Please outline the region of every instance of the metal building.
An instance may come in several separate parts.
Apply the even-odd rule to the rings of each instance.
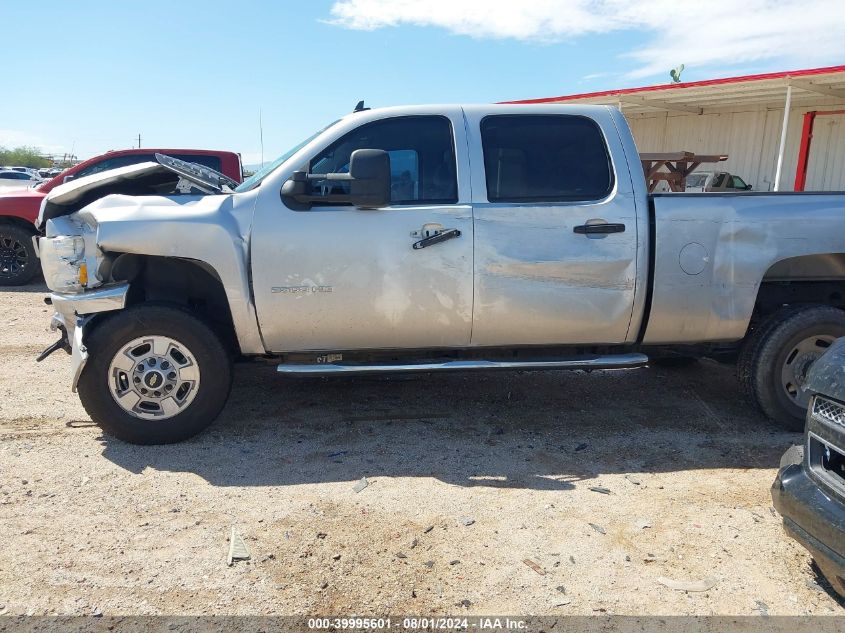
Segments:
[[[728,154],[728,160],[717,165],[701,165],[700,170],[723,170],[739,175],[757,191],[778,190],[845,190],[845,68],[839,66],[606,91],[518,101],[512,103],[588,103],[613,105],[620,108],[631,126],[640,152],[666,152],[689,151],[699,154]]]

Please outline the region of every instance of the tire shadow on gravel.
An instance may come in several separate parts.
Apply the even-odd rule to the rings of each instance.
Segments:
[[[615,473],[651,473],[720,468],[774,468],[789,445],[800,441],[800,434],[779,431],[741,399],[732,367],[704,362],[684,369],[647,368],[630,371],[560,372],[502,372],[406,375],[401,377],[281,378],[270,368],[253,365],[236,365],[233,392],[220,418],[208,431],[184,443],[165,446],[133,446],[103,435],[103,455],[121,467],[138,474],[148,467],[166,471],[195,473],[215,486],[269,486],[352,481],[367,477],[433,477],[452,485],[547,490],[572,490],[575,482]]]

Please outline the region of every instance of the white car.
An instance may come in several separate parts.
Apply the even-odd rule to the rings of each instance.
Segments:
[[[715,172],[705,171],[690,174],[686,179],[685,192],[732,192],[747,191],[753,188],[740,177],[726,172]]]
[[[28,188],[41,183],[43,179],[36,175],[24,172],[13,170],[2,170],[0,173],[0,190],[19,189]]]

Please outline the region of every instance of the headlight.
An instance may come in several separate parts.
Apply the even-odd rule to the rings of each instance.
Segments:
[[[84,261],[85,248],[84,239],[80,236],[60,236],[51,238],[40,238],[39,243],[39,253],[45,280],[49,288],[56,292],[80,292],[87,283],[87,267]]]
[[[60,236],[51,239],[54,255],[68,262],[75,262],[81,260],[84,255],[84,239],[80,236]]]

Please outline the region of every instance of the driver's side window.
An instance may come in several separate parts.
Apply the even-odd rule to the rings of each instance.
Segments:
[[[360,149],[379,149],[387,152],[390,160],[391,182],[391,204],[413,204],[456,203],[457,199],[456,165],[451,121],[441,116],[409,116],[385,119],[363,125],[342,137],[311,160],[308,171],[313,174],[348,173],[350,157],[353,151]],[[311,196],[341,195],[349,193],[349,182],[318,180],[311,183]],[[313,204],[325,204],[316,199]]]

